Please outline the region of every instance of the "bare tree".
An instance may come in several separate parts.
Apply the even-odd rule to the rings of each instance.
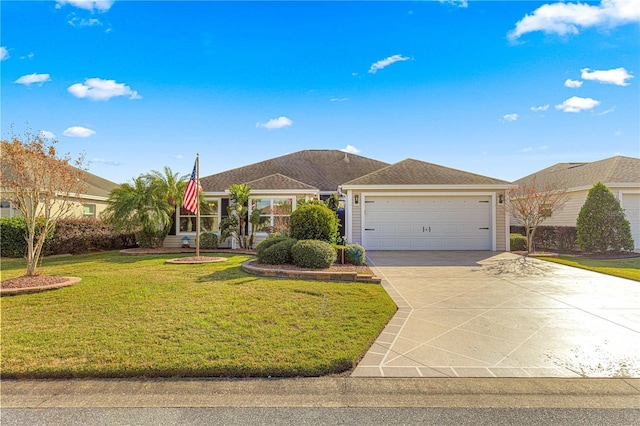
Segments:
[[[527,252],[530,253],[533,248],[533,241],[537,228],[556,211],[560,210],[567,200],[566,189],[562,187],[559,183],[548,183],[543,185],[539,185],[535,178],[528,184],[522,184],[508,191],[508,201],[506,205],[509,212],[516,221],[525,228],[527,240]]]
[[[27,245],[27,257],[26,276],[36,275],[36,268],[47,236],[52,233],[57,220],[68,215],[78,202],[84,186],[82,173],[83,155],[72,161],[69,155],[59,157],[54,146],[57,141],[47,139],[39,135],[35,135],[27,130],[22,137],[15,134],[8,140],[0,140],[1,152],[0,163],[1,167],[0,182],[2,197],[11,203],[24,217],[26,224],[25,238]]]

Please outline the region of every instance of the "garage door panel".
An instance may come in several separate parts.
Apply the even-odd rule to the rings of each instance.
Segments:
[[[373,250],[486,250],[491,249],[491,205],[489,196],[453,196],[449,197],[409,197],[401,199],[397,197],[366,197],[364,224],[365,233],[363,240],[365,248]]]

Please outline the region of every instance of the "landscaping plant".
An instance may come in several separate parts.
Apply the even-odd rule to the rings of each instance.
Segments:
[[[291,214],[290,218],[289,233],[290,237],[300,240],[320,240],[332,244],[336,242],[338,231],[338,220],[336,214],[323,203],[305,203],[298,206]]]
[[[579,213],[576,225],[578,244],[582,251],[591,253],[626,252],[633,251],[634,246],[629,223],[619,202],[614,195],[602,182],[597,182],[589,191],[586,200]]]
[[[332,245],[324,241],[316,240],[300,240],[295,243],[291,249],[291,252],[293,263],[298,266],[307,268],[318,269],[328,268],[333,265],[337,258],[337,254]]]

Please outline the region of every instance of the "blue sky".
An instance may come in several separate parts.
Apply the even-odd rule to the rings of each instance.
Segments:
[[[640,157],[640,6],[637,0],[607,0],[590,2],[472,1],[358,2],[81,1],[1,1],[1,77],[2,137],[9,137],[12,123],[19,134],[27,127],[57,139],[61,152],[85,153],[90,172],[120,183],[167,164],[176,172],[189,174],[197,151],[201,155],[201,177],[304,149],[342,149],[390,163],[412,158],[511,181],[558,162],[598,160],[616,155]]]

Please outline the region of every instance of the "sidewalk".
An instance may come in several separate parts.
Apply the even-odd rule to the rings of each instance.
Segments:
[[[70,380],[2,380],[0,406],[4,408],[67,408],[90,407],[114,408],[151,407],[435,407],[588,408],[640,408],[640,379],[490,378],[436,378],[432,379],[335,377],[331,378],[264,379],[210,379]]]

